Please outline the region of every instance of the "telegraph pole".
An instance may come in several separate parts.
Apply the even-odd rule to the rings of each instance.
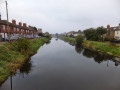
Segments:
[[[9,27],[9,23],[8,10],[8,5],[7,1],[5,1],[6,3],[6,8],[7,20],[7,26],[8,36],[9,42],[10,40],[10,36]]]

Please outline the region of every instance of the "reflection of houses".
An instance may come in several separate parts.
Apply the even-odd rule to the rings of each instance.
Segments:
[[[114,27],[110,27],[110,25],[107,25],[107,32],[106,36],[108,36],[118,39],[120,39],[120,23],[119,26]]]

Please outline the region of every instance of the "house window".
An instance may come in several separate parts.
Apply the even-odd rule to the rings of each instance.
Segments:
[[[3,25],[3,30],[5,30],[5,25]]]
[[[19,28],[17,28],[17,31],[19,31]]]
[[[15,29],[16,29],[14,26],[14,31],[15,33]]]

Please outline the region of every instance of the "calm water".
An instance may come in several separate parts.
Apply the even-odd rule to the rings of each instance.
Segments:
[[[101,54],[85,49],[81,48],[77,48],[65,42],[60,40],[56,41],[55,39],[52,39],[50,44],[45,45],[41,47],[36,55],[32,56],[30,61],[25,64],[20,70],[18,70],[17,74],[13,76],[8,78],[5,83],[4,82],[0,88],[0,90],[120,90],[120,69],[119,62],[115,62],[112,58],[111,56]]]

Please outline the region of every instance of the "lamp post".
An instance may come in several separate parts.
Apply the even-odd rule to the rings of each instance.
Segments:
[[[8,10],[8,5],[7,1],[5,1],[6,3],[6,8],[7,20],[7,25],[8,37],[9,42],[10,40],[10,36],[9,27],[9,23]]]

